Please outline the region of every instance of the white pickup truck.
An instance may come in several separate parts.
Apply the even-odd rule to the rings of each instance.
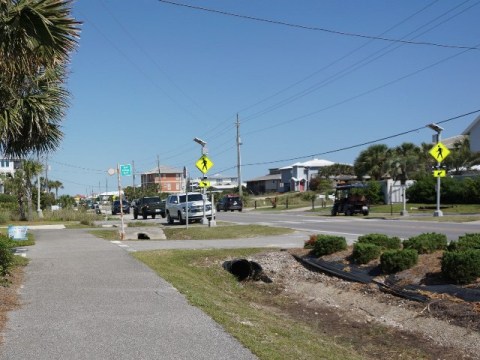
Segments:
[[[204,216],[203,208],[204,202],[203,194],[197,192],[188,193],[188,205],[187,204],[187,194],[173,194],[169,195],[166,201],[166,216],[169,224],[173,224],[174,220],[178,220],[181,224],[186,224],[187,215],[186,210],[188,206],[188,222],[201,220]],[[209,200],[205,199],[205,217],[210,221],[212,218],[212,205]]]

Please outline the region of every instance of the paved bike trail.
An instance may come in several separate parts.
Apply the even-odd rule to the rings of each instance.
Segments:
[[[31,260],[27,267],[24,285],[20,292],[22,307],[10,313],[0,350],[0,360],[87,359],[257,359],[254,355],[228,334],[206,314],[189,304],[178,291],[143,264],[136,260],[126,251],[120,247],[80,230],[35,230],[36,244],[28,249],[27,257]]]

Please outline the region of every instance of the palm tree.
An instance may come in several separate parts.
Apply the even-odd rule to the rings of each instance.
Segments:
[[[6,181],[6,187],[8,191],[17,197],[18,205],[19,203],[20,220],[24,221],[32,218],[33,207],[32,206],[32,194],[34,187],[33,182],[33,178],[41,173],[42,169],[42,164],[33,160],[23,160],[21,169],[18,169],[13,176]],[[25,202],[27,206],[25,210]]]
[[[399,146],[393,149],[392,153],[391,151],[390,164],[391,174],[394,180],[400,180],[404,184],[406,180],[413,178],[415,174],[416,174],[422,171],[419,160],[421,156],[421,149],[413,143],[404,143]]]
[[[66,75],[66,68],[71,52],[75,49],[79,35],[79,23],[70,16],[70,0],[0,0],[0,151],[9,156],[22,156],[33,152],[44,152],[55,149],[59,145],[62,135],[60,124],[67,106],[68,93],[64,86]]]
[[[361,152],[354,162],[354,170],[357,177],[361,178],[364,176],[369,175],[372,180],[381,180],[387,170],[389,163],[389,159],[391,155],[391,152],[387,145],[383,144],[377,144],[369,147]]]
[[[53,181],[49,181],[48,184],[48,188],[51,189],[55,189],[55,199],[58,199],[58,191],[59,189],[63,189],[63,183],[57,180]]]
[[[450,155],[447,157],[444,163],[448,168],[453,169],[455,174],[460,174],[463,170],[467,170],[471,167],[480,163],[480,153],[476,152],[472,152],[470,149],[470,143],[468,138],[464,138],[463,140],[457,141],[453,144],[453,149],[451,149]]]

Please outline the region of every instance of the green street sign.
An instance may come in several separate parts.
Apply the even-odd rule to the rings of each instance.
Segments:
[[[131,176],[132,174],[132,169],[130,164],[126,164],[124,165],[120,165],[120,172],[121,176]]]

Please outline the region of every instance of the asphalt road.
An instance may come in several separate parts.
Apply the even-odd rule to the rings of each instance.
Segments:
[[[96,238],[82,230],[35,230],[36,245],[28,249],[28,257],[32,260],[26,270],[26,281],[20,292],[22,307],[10,313],[0,354],[1,360],[106,359],[256,359],[254,355],[240,344],[200,310],[189,305],[179,292],[148,268],[133,258],[126,249],[110,242]]]
[[[266,225],[292,228],[307,233],[324,234],[333,234],[345,237],[350,244],[354,242],[360,235],[364,235],[370,233],[380,233],[392,236],[397,236],[404,239],[424,233],[435,232],[445,234],[449,240],[457,240],[459,236],[469,233],[475,233],[480,232],[480,222],[461,223],[430,221],[424,221],[419,218],[409,217],[405,217],[395,220],[386,220],[382,218],[365,218],[361,215],[351,216],[320,216],[310,213],[301,211],[275,212],[256,212],[225,212],[217,213],[217,221],[222,221],[235,222],[241,224],[253,223]]]

